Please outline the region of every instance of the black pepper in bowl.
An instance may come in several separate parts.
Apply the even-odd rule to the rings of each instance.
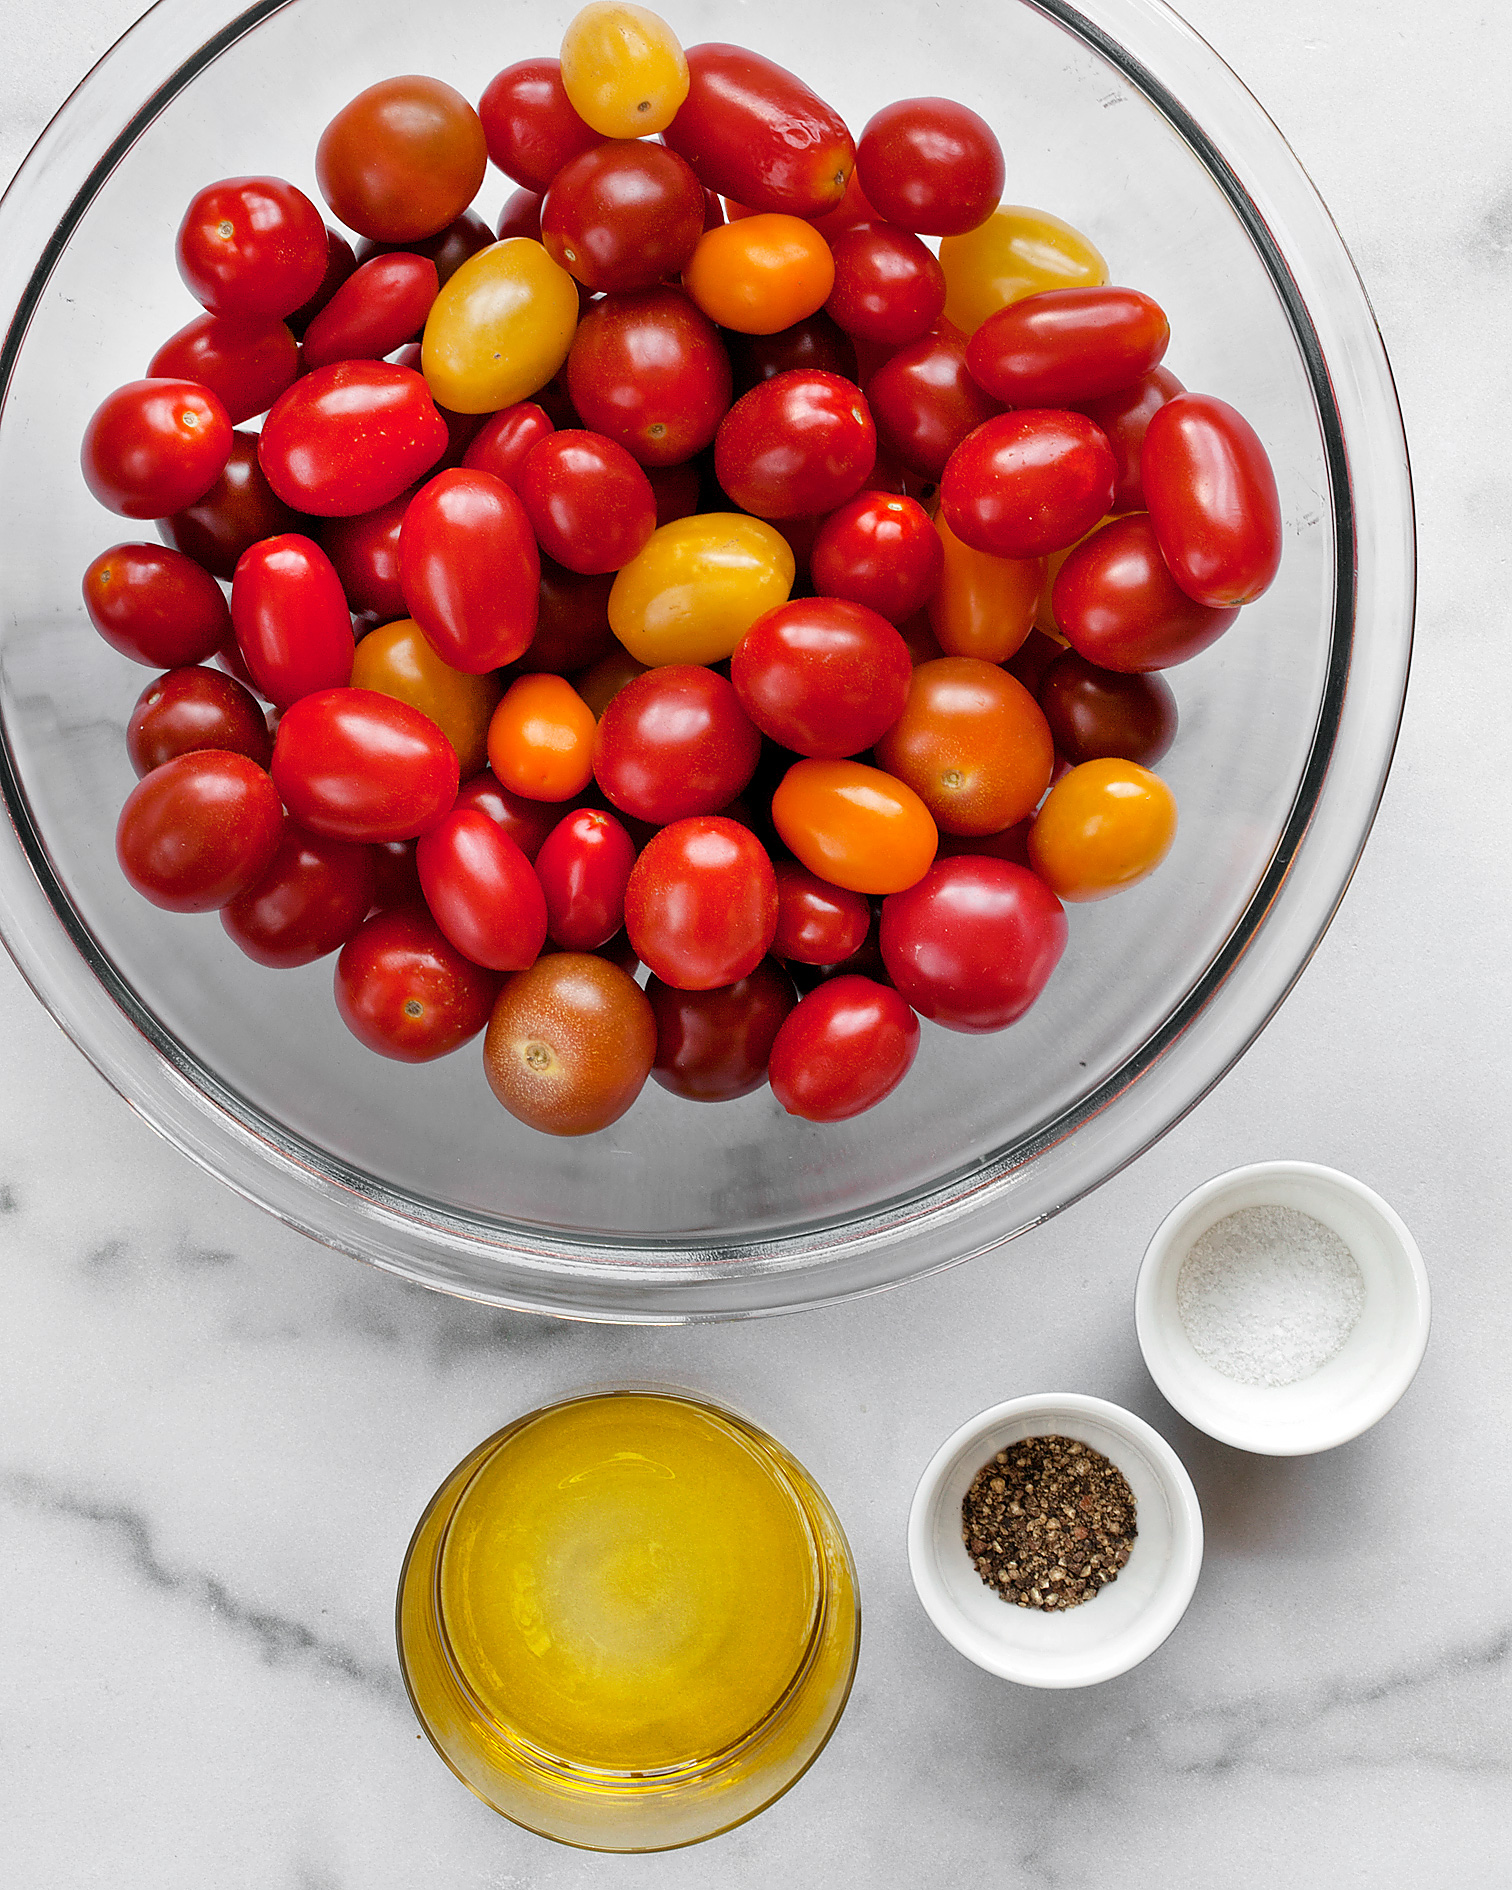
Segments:
[[[975,1475],[962,1503],[963,1541],[982,1580],[1006,1601],[1046,1611],[1065,1610],[1092,1598],[1115,1577],[1127,1561],[1137,1532],[1135,1498],[1125,1477],[1107,1457],[1084,1443],[1055,1434],[1023,1439],[1001,1451]]]

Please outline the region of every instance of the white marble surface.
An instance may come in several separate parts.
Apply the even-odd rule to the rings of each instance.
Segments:
[[[1415,453],[1423,560],[1418,652],[1403,739],[1377,830],[1338,921],[1277,1021],[1221,1088],[1131,1172],[1006,1253],[870,1302],[794,1319],[684,1332],[579,1328],[490,1313],[411,1290],[288,1233],[170,1152],[103,1084],[0,960],[7,1025],[0,1108],[0,1880],[24,1890],[536,1890],[602,1886],[1138,1886],[1406,1885],[1463,1890],[1505,1884],[1512,1731],[1512,1370],[1508,1363],[1508,806],[1512,799],[1507,538],[1512,191],[1504,74],[1512,67],[1512,14],[1455,0],[1428,15],[1400,0],[1188,0],[1187,14],[1265,101],[1320,186],[1361,266],[1391,351]],[[522,1834],[469,1798],[418,1736],[395,1675],[390,1618],[397,1565],[418,1510],[449,1465],[511,1413],[585,1380],[624,1374],[706,1386],[761,1416],[825,1482],[852,1536],[868,1611],[861,1670],[850,1710],[818,1768],[769,1814],[712,1846],[662,1859],[594,1859]],[[1191,1612],[1168,1645],[1136,1673],[1081,1695],[1041,1695],[997,1683],[959,1659],[931,1630],[908,1585],[902,1525],[918,1468],[963,1416],[1012,1392],[1051,1385],[1100,1392],[1150,1417],[1189,1462],[1208,1520],[1208,1558]],[[1143,1242],[1176,1197],[1222,1167],[1277,1154],[1340,1165],[1383,1190],[1418,1234],[1436,1290],[1435,1332],[1418,1382],[1374,1433],[1318,1460],[1257,1461],[1202,1439],[1165,1407],[1138,1360],[1129,1302]],[[80,73],[137,11],[136,0],[8,0],[0,33],[0,175],[6,175]]]

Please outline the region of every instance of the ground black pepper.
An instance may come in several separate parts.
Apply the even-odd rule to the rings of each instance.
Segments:
[[[1124,1476],[1106,1456],[1079,1441],[1056,1435],[1026,1438],[1002,1450],[976,1474],[962,1503],[963,1541],[982,1580],[1010,1603],[1050,1611],[1064,1610],[1094,1597],[1125,1566],[1136,1534],[1136,1501]]]

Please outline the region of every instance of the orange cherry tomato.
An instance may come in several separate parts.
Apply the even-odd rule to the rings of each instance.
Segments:
[[[934,860],[938,842],[937,827],[926,805],[908,784],[876,768],[848,760],[803,759],[790,767],[772,798],[771,815],[780,837],[804,866],[828,883],[861,893],[883,895],[908,889],[922,878]]]
[[[1029,855],[1034,870],[1063,902],[1088,902],[1104,898],[1149,876],[1168,854],[1176,833],[1177,811],[1172,792],[1159,777],[1135,763],[1117,759],[1097,759],[1071,769],[1053,786],[1029,832]]]
[[[592,776],[592,753],[596,722],[592,711],[564,678],[546,673],[520,677],[507,691],[491,716],[487,744],[489,766],[502,785],[525,798],[553,802],[565,801],[582,791]]]
[[[718,325],[742,334],[771,335],[815,313],[829,297],[834,284],[834,264],[828,244],[808,222],[785,214],[768,213],[748,216],[705,232],[683,272],[683,284],[697,306]]]
[[[1054,744],[1046,718],[1028,689],[997,665],[968,657],[945,657],[916,667],[902,715],[875,746],[877,761],[918,793],[942,832],[953,835],[991,835],[1014,825],[1034,810],[1048,786],[1054,764]]]
[[[992,663],[1004,662],[1016,652],[1033,626],[1044,585],[1045,559],[1006,559],[973,549],[956,537],[942,515],[934,521],[944,549],[945,563],[940,583],[927,608],[936,639],[946,655],[977,658]]]
[[[407,703],[436,723],[456,751],[462,780],[467,780],[486,766],[489,721],[502,694],[502,686],[492,674],[470,675],[451,668],[435,652],[417,623],[406,617],[378,627],[362,639],[353,660],[351,686],[371,690]]]

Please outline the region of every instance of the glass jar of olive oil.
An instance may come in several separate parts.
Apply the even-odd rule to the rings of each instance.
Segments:
[[[661,1391],[624,1390],[573,1398],[522,1417],[479,1447],[449,1475],[419,1523],[401,1575],[398,1608],[400,1662],[418,1719],[447,1763],[478,1796],[515,1822],[565,1843],[607,1851],[653,1851],[696,1842],[750,1818],[786,1790],[817,1756],[842,1713],[855,1669],[861,1630],[854,1569],[844,1533],[826,1498],[792,1456],[746,1420],[697,1399]]]

